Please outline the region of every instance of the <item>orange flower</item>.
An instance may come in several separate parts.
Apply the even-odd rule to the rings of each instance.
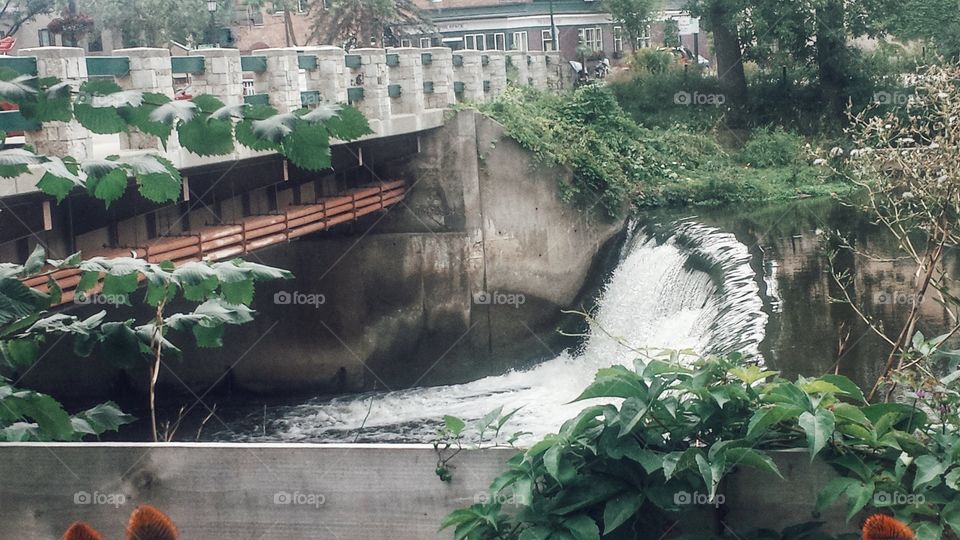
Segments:
[[[94,529],[89,525],[83,522],[74,522],[69,528],[63,536],[63,540],[103,540],[102,536]]]
[[[914,533],[903,523],[891,517],[879,513],[868,518],[864,524],[862,530],[862,540],[916,540]]]
[[[179,536],[175,526],[168,516],[153,506],[147,505],[141,505],[136,508],[131,515],[127,528],[127,540],[178,540]]]

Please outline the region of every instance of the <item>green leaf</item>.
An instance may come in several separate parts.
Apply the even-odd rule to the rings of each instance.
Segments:
[[[355,140],[365,135],[373,133],[367,120],[361,112],[355,108],[350,106],[345,106],[339,111],[337,115],[326,121],[323,125],[329,132],[330,136],[342,141],[350,141]]]
[[[443,419],[446,429],[456,436],[460,434],[465,429],[466,423],[462,419],[449,415],[445,415]]]
[[[231,304],[239,304],[248,305],[253,302],[254,292],[254,283],[252,279],[245,280],[231,283],[221,283],[220,287],[222,296],[225,301]]]
[[[21,274],[23,276],[29,276],[35,274],[41,270],[46,261],[46,251],[42,244],[38,244],[34,249],[23,266]]]
[[[22,318],[27,317],[46,307],[47,296],[23,284],[20,280],[12,278],[0,278],[0,325],[5,325]]]
[[[180,143],[185,148],[195,154],[203,156],[226,155],[234,151],[233,138],[233,127],[231,121],[208,119],[201,114],[189,121],[181,123],[177,128]]]
[[[31,338],[25,338],[6,341],[0,341],[0,352],[10,365],[15,368],[31,366],[36,359],[39,352],[39,345],[35,339]]]
[[[113,202],[120,199],[126,190],[128,183],[128,177],[125,169],[117,168],[101,177],[88,177],[88,190],[92,186],[92,192],[95,197],[105,202],[105,205],[108,209]]]
[[[123,413],[115,403],[108,401],[75,415],[74,418],[84,420],[91,430],[89,434],[98,435],[108,431],[116,431],[120,426],[132,423],[135,419],[133,416]]]
[[[158,173],[154,174],[137,175],[136,180],[140,194],[149,200],[158,203],[172,202],[178,200],[182,191],[182,182],[179,174]]]
[[[123,322],[107,322],[100,327],[103,337],[101,347],[104,356],[110,360],[113,364],[123,369],[138,367],[142,358],[140,350],[140,340],[130,325],[131,321]]]
[[[858,483],[856,479],[844,477],[840,477],[831,479],[818,495],[815,507],[815,512],[820,513],[828,507],[834,504],[840,496],[844,494],[850,487]]]
[[[855,383],[845,376],[832,374],[820,376],[819,379],[827,382],[840,389],[843,395],[864,404],[868,403],[861,389]]]
[[[856,482],[850,485],[847,490],[848,504],[848,512],[846,517],[847,523],[868,504],[874,495],[875,489],[875,485],[872,481],[866,483]]]
[[[329,145],[329,136],[326,130],[321,126],[299,121],[288,135],[283,138],[282,145],[282,152],[295,166],[308,171],[321,171],[331,167],[331,153]]]
[[[638,397],[645,398],[648,394],[647,387],[636,373],[620,365],[598,370],[594,381],[573,401],[578,401],[600,397],[605,398],[612,397],[623,398]]]
[[[56,198],[58,202],[62,202],[77,184],[68,179],[53,175],[49,173],[45,173],[37,183],[37,188],[44,193]]]
[[[955,534],[960,534],[960,500],[955,500],[945,505],[941,513],[941,521],[950,527]]]
[[[548,540],[551,536],[552,531],[549,528],[541,526],[535,526],[524,529],[519,535],[518,540]]]
[[[789,419],[797,418],[803,411],[800,407],[785,405],[769,405],[761,408],[754,413],[748,424],[748,428],[746,437],[749,439],[755,439],[767,432],[770,427],[778,424]]]
[[[765,453],[752,448],[740,447],[734,447],[724,449],[725,460],[728,467],[740,465],[747,466],[760,470],[775,474],[781,478],[783,477],[774,461]]]
[[[77,121],[84,127],[97,134],[114,134],[128,131],[127,122],[120,114],[116,108],[108,107],[94,107],[89,103],[78,102],[74,104],[74,115]]]
[[[215,348],[224,346],[222,339],[224,332],[224,325],[218,325],[209,327],[200,324],[193,326],[192,331],[196,340],[197,346],[203,348]]]
[[[579,515],[564,519],[561,523],[570,533],[575,540],[599,540],[599,529],[595,521],[588,516],[584,515]]]
[[[815,413],[805,412],[800,415],[798,422],[800,426],[806,433],[808,444],[808,449],[811,455],[811,463],[816,456],[826,445],[832,435],[835,425],[835,416],[831,411],[824,409],[817,409]]]
[[[608,501],[604,509],[603,521],[604,525],[603,529],[604,535],[610,534],[637,513],[645,500],[644,493],[635,493],[633,494],[622,494]]]
[[[937,483],[947,469],[949,464],[944,463],[932,455],[923,455],[914,460],[917,470],[913,485],[913,489],[916,493],[922,485],[923,486],[936,480]]]

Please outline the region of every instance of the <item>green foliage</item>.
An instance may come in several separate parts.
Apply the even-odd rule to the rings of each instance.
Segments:
[[[955,414],[956,391],[946,387],[954,401],[946,405],[942,393],[933,404],[867,403],[863,392],[845,376],[832,375],[788,381],[749,362],[738,354],[687,361],[683,353],[672,352],[646,360],[638,360],[633,368],[618,365],[599,370],[593,383],[584,390],[577,400],[600,399],[621,403],[592,405],[562,425],[561,429],[511,458],[504,473],[491,483],[490,500],[450,514],[441,527],[455,527],[455,538],[539,538],[558,537],[596,538],[621,530],[657,530],[663,523],[675,523],[685,509],[682,493],[701,493],[712,501],[723,478],[737,468],[750,467],[765,472],[773,483],[781,473],[767,451],[782,448],[805,448],[812,458],[827,461],[840,475],[823,488],[816,501],[818,512],[845,498],[848,521],[867,509],[891,512],[916,529],[922,525],[939,535],[948,528],[960,533],[960,524],[952,520],[960,509],[960,435],[947,415]],[[756,537],[804,537],[800,532],[816,530],[815,523],[787,529],[782,535]],[[511,499],[518,507],[506,513],[498,502]]]
[[[799,136],[780,129],[757,129],[752,132],[750,139],[744,146],[741,152],[741,161],[753,167],[765,168],[797,164],[800,160],[800,156],[804,140]]]

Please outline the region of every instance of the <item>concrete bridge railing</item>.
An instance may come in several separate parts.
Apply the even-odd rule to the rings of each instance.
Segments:
[[[129,48],[115,51],[113,56],[86,57],[82,48],[48,47],[19,50],[19,56],[0,57],[0,68],[11,69],[19,73],[72,81],[75,87],[89,79],[112,79],[125,89],[159,93],[173,98],[176,88],[186,86],[191,95],[212,94],[227,104],[269,104],[282,113],[320,103],[349,103],[362,110],[369,119],[374,133],[367,138],[392,136],[439,127],[443,122],[443,111],[456,102],[481,102],[497,96],[507,85],[507,55],[512,66],[521,65],[526,75],[515,82],[545,89],[560,88],[561,74],[559,53],[455,50],[444,48],[362,48],[349,51],[327,46],[318,47],[262,49],[245,56],[235,49],[212,49],[192,51],[189,56],[172,56],[166,48]],[[173,136],[165,150],[154,137],[135,132],[110,135],[95,135],[75,121],[46,123],[39,129],[17,111],[0,111],[0,131],[25,131],[25,141],[41,153],[83,159],[147,151],[161,152],[180,169],[266,155],[240,146],[230,155],[200,157],[180,147]],[[0,196],[32,192],[39,177],[1,183]]]

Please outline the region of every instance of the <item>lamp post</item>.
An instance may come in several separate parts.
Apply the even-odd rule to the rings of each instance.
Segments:
[[[215,14],[218,9],[218,0],[207,0],[207,10],[210,15],[210,19],[207,40],[206,40],[209,46],[216,46],[219,40],[216,35],[215,18]]]
[[[551,30],[550,28],[551,36],[551,44],[554,51],[558,51],[559,49],[557,41],[557,36],[556,27],[554,19],[554,4],[553,0],[550,0],[549,3],[550,20]]]

